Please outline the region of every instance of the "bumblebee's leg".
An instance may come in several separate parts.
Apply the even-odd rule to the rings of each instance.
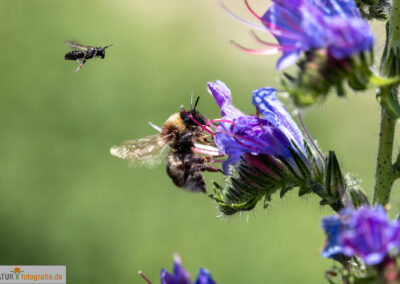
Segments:
[[[202,137],[197,138],[197,141],[205,145],[208,145],[212,144],[206,139],[208,138],[204,136],[200,136]]]
[[[210,165],[204,165],[203,169],[200,170],[205,171],[214,172],[218,172],[225,173],[222,170],[214,166]]]
[[[200,171],[219,172],[223,172],[222,170],[214,166],[205,164],[195,164],[193,165],[192,166],[190,170],[191,172],[192,173]]]
[[[210,156],[197,156],[199,157],[195,157],[190,160],[190,162],[198,164],[203,164],[212,163],[216,160],[214,160],[214,157]]]

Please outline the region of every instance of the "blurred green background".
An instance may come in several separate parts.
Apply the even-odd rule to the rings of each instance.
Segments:
[[[264,86],[279,86],[279,74],[274,68],[277,57],[260,57],[241,53],[229,44],[231,38],[247,46],[258,47],[248,34],[248,28],[234,21],[216,5],[216,1],[180,0],[155,0],[145,1],[111,0],[83,1],[1,0],[0,5],[1,66],[0,123],[1,138],[0,143],[0,264],[23,264],[27,265],[66,264],[68,283],[145,283],[136,274],[140,268],[155,283],[159,283],[159,274],[162,267],[172,270],[172,253],[179,253],[185,266],[194,277],[199,267],[207,267],[219,283],[324,283],[323,272],[333,264],[318,255],[323,243],[323,234],[320,229],[320,217],[332,213],[328,208],[321,208],[313,197],[299,199],[294,191],[281,201],[277,195],[267,212],[259,208],[252,213],[227,219],[217,218],[216,204],[202,195],[185,193],[174,186],[165,173],[164,165],[152,170],[144,168],[129,168],[126,163],[111,156],[108,148],[124,140],[155,134],[146,122],[151,121],[159,125],[182,104],[188,105],[191,90],[201,97],[199,108],[208,118],[218,117],[218,109],[206,89],[207,81],[221,79],[232,89],[234,103],[244,111],[252,113],[251,90]],[[338,99],[332,96],[325,102],[306,110],[304,114],[305,123],[324,151],[335,150],[345,171],[353,171],[361,180],[371,196],[378,136],[379,110],[373,92]],[[62,60],[68,49],[64,42],[70,38],[89,45],[115,44],[107,51],[105,60],[90,60],[78,74],[73,72],[77,63]],[[235,12],[250,19],[241,0],[225,2]],[[266,7],[264,1],[252,1],[260,12]],[[217,175],[207,175],[208,180],[222,178]],[[394,201],[399,187],[394,185]]]

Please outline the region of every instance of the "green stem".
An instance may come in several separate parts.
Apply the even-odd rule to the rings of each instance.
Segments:
[[[383,108],[381,111],[381,126],[378,153],[377,164],[375,178],[375,182],[373,200],[373,204],[380,204],[384,205],[389,202],[391,188],[393,183],[395,179],[395,173],[394,168],[392,164],[392,153],[393,147],[394,129],[395,121],[391,119]]]
[[[378,152],[373,199],[373,204],[380,204],[384,205],[389,202],[390,194],[393,183],[397,177],[397,165],[392,165],[393,143],[395,127],[395,120],[390,117],[386,111],[382,108],[381,111],[381,125],[379,141]],[[398,53],[400,49],[400,0],[394,0],[390,11],[389,24],[386,30],[386,34],[387,38],[383,55],[381,61],[381,73],[385,76],[398,76],[399,71],[397,67],[398,65],[396,61],[399,60]],[[391,87],[382,88],[378,91],[380,96],[392,96],[397,100],[397,86],[393,86]],[[396,160],[400,161],[400,157]]]

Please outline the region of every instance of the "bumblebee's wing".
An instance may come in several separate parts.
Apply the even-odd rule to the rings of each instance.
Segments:
[[[66,41],[66,43],[69,47],[73,49],[77,49],[82,51],[86,51],[88,47],[89,46],[86,46],[77,42],[71,41]]]
[[[119,145],[114,146],[110,149],[110,153],[114,156],[129,161],[131,165],[144,165],[148,167],[153,167],[159,164],[165,155],[167,151],[168,146],[162,140],[159,135],[150,136],[138,139],[125,141]]]

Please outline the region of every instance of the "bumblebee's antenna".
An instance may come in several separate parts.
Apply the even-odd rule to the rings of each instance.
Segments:
[[[109,45],[104,47],[104,49],[108,48],[114,45],[112,44]]]
[[[198,96],[195,103],[193,110],[195,110],[200,98],[199,96]]]

